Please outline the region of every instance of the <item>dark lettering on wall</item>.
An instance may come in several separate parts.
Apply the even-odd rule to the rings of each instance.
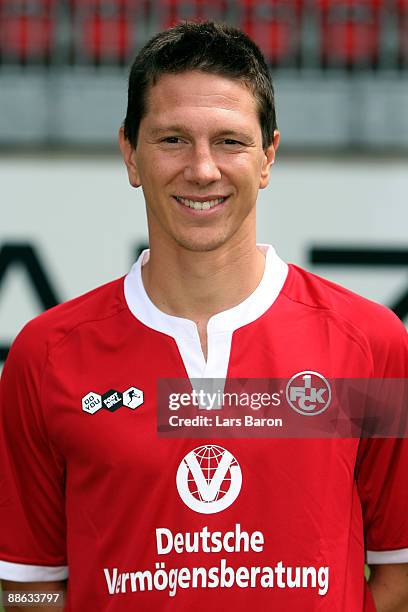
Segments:
[[[374,267],[378,268],[383,267],[389,268],[396,267],[408,267],[408,249],[400,248],[392,248],[372,247],[368,248],[350,247],[315,246],[310,249],[309,256],[310,263],[317,265],[351,267]],[[388,305],[401,320],[408,318],[408,287],[406,287],[394,302]]]
[[[31,244],[9,244],[5,243],[0,249],[0,294],[2,289],[3,284],[7,271],[16,266],[22,267],[25,271],[30,284],[38,298],[40,303],[44,310],[57,305],[61,301],[46,272],[45,267],[39,255],[35,246]],[[5,360],[9,350],[9,346],[5,344],[0,344],[0,362]]]
[[[309,262],[314,265],[353,267],[408,267],[408,249],[372,247],[373,248],[313,246],[309,252]],[[26,271],[28,279],[44,310],[57,305],[61,300],[47,273],[46,268],[39,255],[36,247],[32,244],[6,244],[0,248],[0,295],[7,271],[16,266],[20,266]],[[405,288],[395,302],[387,305],[402,319],[408,319],[408,288]],[[144,249],[148,248],[148,243],[140,243],[133,250],[136,260]],[[10,346],[0,343],[0,362],[5,360]]]

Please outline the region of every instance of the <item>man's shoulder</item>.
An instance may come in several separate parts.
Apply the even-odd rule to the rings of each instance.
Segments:
[[[48,351],[60,342],[75,329],[88,323],[102,321],[115,316],[127,308],[123,290],[123,277],[107,283],[70,300],[56,306],[45,311],[28,322],[19,333],[12,346],[12,352],[27,353],[33,356],[44,351]]]
[[[400,319],[387,307],[364,297],[342,286],[292,264],[291,263],[288,279],[283,291],[286,297],[294,303],[301,304],[306,308],[315,310],[322,324],[329,320],[346,329],[357,337],[362,337],[370,344],[372,349],[380,349],[385,350],[389,347],[398,345],[406,351],[408,347],[408,338],[407,331]]]
[[[378,329],[378,324],[402,329],[402,323],[394,313],[387,307],[360,295],[336,283],[290,263],[291,273],[284,288],[285,295],[291,300],[319,310],[336,315],[367,331],[371,327]]]

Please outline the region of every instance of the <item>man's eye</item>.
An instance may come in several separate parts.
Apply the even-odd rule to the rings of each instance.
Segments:
[[[225,139],[223,142],[228,145],[243,145],[243,143],[233,139]]]
[[[179,137],[171,136],[172,137],[167,137],[162,140],[162,142],[173,144],[179,144],[181,141]]]

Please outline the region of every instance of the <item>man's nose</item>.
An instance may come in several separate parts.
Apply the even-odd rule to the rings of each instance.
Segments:
[[[221,177],[221,172],[211,150],[210,146],[206,145],[195,146],[191,154],[191,155],[187,162],[184,172],[184,178],[189,181],[204,185],[219,180]]]

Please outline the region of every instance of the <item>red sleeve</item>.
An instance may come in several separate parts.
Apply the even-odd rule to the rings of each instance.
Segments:
[[[367,562],[372,564],[393,563],[408,563],[408,439],[377,439],[361,439],[356,470],[357,482],[362,505],[367,556]],[[378,321],[378,329],[383,341],[373,345],[374,378],[408,378],[408,337],[406,329],[394,315],[387,313],[387,317]]]
[[[0,578],[25,581],[64,579],[67,575],[64,500],[64,478],[65,468],[63,459],[53,447],[49,439],[42,411],[42,376],[47,363],[47,348],[41,324],[34,320],[19,335],[13,345],[4,367],[0,383]]]
[[[408,563],[408,439],[364,439],[360,444],[361,461],[358,473],[358,485],[362,506],[364,523],[365,543],[368,563]]]

